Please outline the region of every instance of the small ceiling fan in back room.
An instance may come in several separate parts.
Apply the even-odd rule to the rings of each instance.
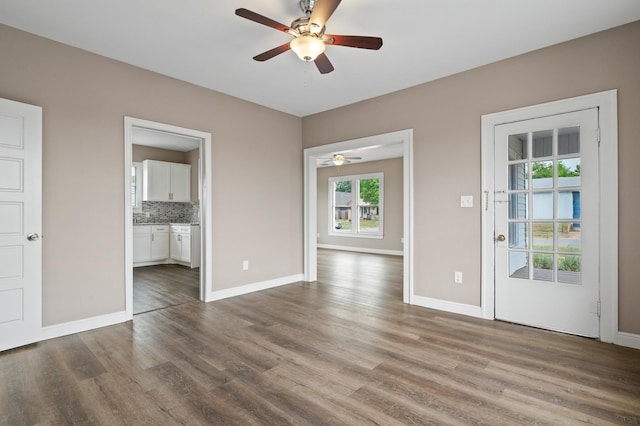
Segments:
[[[325,25],[342,0],[300,0],[299,4],[305,16],[294,20],[289,27],[285,25],[252,11],[242,8],[236,9],[235,13],[239,16],[286,33],[294,37],[291,41],[255,56],[253,59],[257,61],[265,61],[289,50],[293,50],[301,59],[307,62],[314,61],[321,74],[326,74],[331,72],[335,69],[325,54],[326,45],[331,45],[376,50],[380,49],[384,41],[379,37],[325,34]]]

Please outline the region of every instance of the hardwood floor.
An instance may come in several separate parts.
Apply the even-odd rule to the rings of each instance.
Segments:
[[[181,265],[171,264],[167,265],[158,265],[133,268],[133,309],[135,314],[151,311],[194,301],[199,299],[199,289],[200,283],[199,268],[192,269]]]
[[[131,322],[55,339],[0,354],[0,424],[201,425],[246,425],[473,424],[496,425],[533,424],[640,424],[640,351],[497,321],[488,321],[402,304],[402,259],[394,257],[319,250],[319,280],[313,283],[299,283],[205,304],[195,301],[137,315]]]

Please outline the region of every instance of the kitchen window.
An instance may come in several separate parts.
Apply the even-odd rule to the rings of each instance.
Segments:
[[[329,235],[374,238],[383,238],[383,172],[370,174],[333,177],[329,178]]]

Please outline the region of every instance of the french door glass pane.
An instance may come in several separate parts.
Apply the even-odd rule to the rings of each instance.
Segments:
[[[517,163],[509,166],[509,190],[523,190],[528,189],[528,163]]]
[[[580,174],[580,158],[566,158],[558,161],[558,187],[576,187],[581,185]]]
[[[581,191],[558,191],[558,219],[580,219],[580,210],[581,206],[580,201]]]
[[[546,130],[542,131],[534,132],[532,138],[532,157],[535,158],[549,157],[553,155],[553,130]]]
[[[554,251],[554,222],[535,222],[532,224],[533,240],[533,249],[538,250]]]
[[[540,161],[532,163],[532,189],[548,189],[553,188],[553,161]]]
[[[509,248],[529,249],[528,240],[528,223],[524,222],[513,222],[509,224]]]
[[[509,251],[509,276],[512,278],[529,279],[529,270],[528,251]]]
[[[537,192],[532,194],[533,201],[532,210],[532,219],[553,219],[553,207],[554,201],[553,196],[553,192]]]
[[[528,219],[528,193],[515,193],[509,195],[509,219]]]
[[[558,229],[557,231],[558,237],[558,251],[563,252],[581,252],[581,243],[580,222],[562,223],[562,222],[557,225]]]
[[[580,126],[575,126],[577,127],[562,128],[558,130],[558,155],[564,155],[578,153],[580,152]]]
[[[533,280],[554,281],[553,270],[554,272],[554,255],[549,253],[533,253]]]
[[[558,281],[563,283],[576,284],[580,284],[581,280],[581,256],[577,255],[566,255],[560,254],[558,257]]]
[[[509,153],[508,157],[509,161],[519,160],[523,160],[528,158],[527,149],[527,135],[525,132],[524,134],[510,135],[508,143],[509,147]]]

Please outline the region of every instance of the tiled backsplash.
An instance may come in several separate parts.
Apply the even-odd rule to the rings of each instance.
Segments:
[[[133,223],[200,223],[199,214],[199,203],[160,202],[154,202],[142,201],[142,213],[133,213]],[[145,216],[148,211],[149,217]]]

